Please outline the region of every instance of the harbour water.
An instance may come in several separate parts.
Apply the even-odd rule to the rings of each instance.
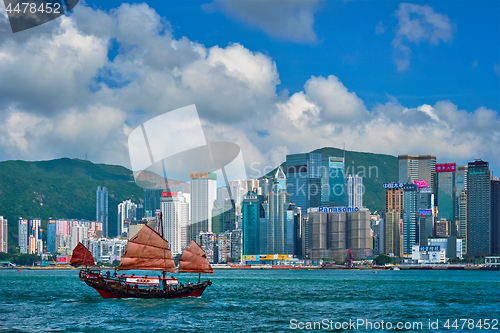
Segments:
[[[78,270],[7,270],[0,270],[0,332],[7,332],[271,332],[307,331],[315,326],[319,331],[360,332],[374,331],[381,332],[403,331],[414,332],[462,332],[485,331],[500,332],[500,323],[487,329],[477,327],[478,320],[500,320],[500,271],[378,271],[374,271],[258,270],[217,270],[211,278],[213,283],[199,299],[188,298],[171,300],[151,299],[102,299],[97,292],[78,279]],[[406,325],[421,322],[423,327],[398,330],[395,325],[400,322]],[[473,327],[468,323],[464,326],[460,319],[473,319]],[[352,326],[353,322],[361,323],[362,319],[366,325]],[[437,321],[438,327],[429,328],[429,324]],[[457,318],[458,329],[451,326]],[[187,278],[181,277],[181,282],[187,282]],[[450,328],[444,327],[448,319]],[[388,330],[387,322],[394,326]],[[197,275],[190,278],[195,281]]]

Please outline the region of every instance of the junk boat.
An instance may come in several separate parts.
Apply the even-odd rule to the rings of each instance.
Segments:
[[[175,278],[166,276],[167,273],[176,273],[177,271],[168,243],[161,235],[146,224],[135,236],[130,239],[126,247],[117,271],[136,270],[158,271],[162,273],[157,276],[142,276],[119,274],[114,273],[111,277],[109,270],[104,274],[100,269],[88,268],[88,266],[96,266],[91,253],[80,241],[74,250],[71,262],[72,266],[85,266],[79,273],[79,279],[96,290],[104,298],[162,298],[166,299],[188,297],[199,297],[207,287],[212,284],[211,280],[200,281],[201,273],[213,274],[213,270],[202,248],[193,239],[183,250],[179,262],[178,273],[198,273],[198,282],[184,285]]]

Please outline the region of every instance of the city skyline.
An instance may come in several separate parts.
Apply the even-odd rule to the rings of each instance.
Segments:
[[[7,125],[1,132],[0,152],[3,159],[43,160],[65,156],[83,158],[87,153],[91,161],[129,166],[126,138],[132,129],[162,113],[194,103],[198,108],[208,140],[234,142],[241,147],[247,169],[276,165],[288,155],[326,146],[346,147],[350,150],[398,154],[431,154],[464,166],[469,158],[488,160],[497,175],[500,169],[500,159],[496,153],[498,145],[499,117],[500,34],[496,28],[499,3],[465,1],[452,5],[438,1],[413,4],[393,2],[275,2],[264,7],[277,18],[272,20],[252,5],[231,5],[224,1],[182,3],[177,2],[138,4],[90,1],[74,7],[72,14],[31,29],[29,33],[10,34],[2,5],[0,24],[5,32],[0,41],[0,50],[14,61],[0,65],[0,70],[11,83],[1,85],[0,115]],[[56,53],[69,48],[67,73],[52,65],[44,64],[29,50],[36,48],[49,58],[52,46]],[[32,76],[44,76],[51,84],[34,86]],[[131,51],[134,46],[150,50],[149,55]],[[26,70],[25,62],[47,72]],[[119,24],[133,16],[139,24]],[[106,26],[111,29],[90,28],[94,26]],[[301,13],[300,19],[290,13]]]

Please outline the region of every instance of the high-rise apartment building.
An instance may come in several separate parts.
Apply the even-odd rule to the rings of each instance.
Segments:
[[[345,201],[345,184],[344,175],[345,165],[344,158],[340,157],[326,156],[322,156],[321,175],[321,197],[322,205],[326,207],[338,207],[344,205]]]
[[[188,244],[189,240],[187,237],[187,230],[189,227],[189,205],[186,199],[181,192],[163,192],[162,196],[161,209],[163,221],[163,237],[169,242],[172,254],[176,255],[181,253],[183,247]]]
[[[348,207],[354,207],[363,208],[363,195],[364,191],[363,184],[363,178],[356,175],[347,175],[345,179],[346,187],[345,185],[346,193],[346,200],[345,205]]]
[[[86,226],[80,225],[74,225],[71,229],[70,246],[70,250],[73,250],[78,244],[78,242],[82,242],[83,244],[83,240],[88,238],[88,229]]]
[[[18,241],[19,249],[21,254],[27,254],[28,252],[28,220],[20,218],[19,217],[18,224]]]
[[[198,239],[199,233],[202,232],[212,232],[212,215],[215,201],[217,198],[217,175],[214,173],[192,173],[191,176],[191,224],[190,228],[193,239]]]
[[[399,171],[399,182],[407,183],[410,178],[413,182],[420,181],[427,181],[429,187],[434,191],[435,189],[435,181],[434,177],[435,173],[436,156],[432,155],[398,155]]]
[[[32,253],[37,253],[37,250],[39,242],[41,225],[41,219],[35,219],[31,218],[28,222],[28,237],[33,235],[34,248],[34,252]],[[31,248],[31,244],[28,244],[29,248]]]
[[[302,154],[294,154],[286,156],[286,166],[287,170],[286,175],[286,187],[288,190],[290,201],[291,203],[295,203],[297,207],[301,207],[301,211],[302,215],[307,214],[307,209],[311,207],[317,207],[321,206],[322,198],[322,183],[321,176],[322,155],[318,153],[304,153]]]
[[[4,252],[7,253],[8,251],[8,240],[7,236],[8,230],[8,223],[7,219],[4,219],[3,216],[0,216],[0,252]]]
[[[469,257],[490,255],[491,251],[491,187],[489,163],[481,160],[475,160],[477,161],[468,163],[467,194],[467,253]]]
[[[118,205],[117,220],[117,236],[127,236],[129,232],[128,227],[125,223],[125,219],[130,221],[136,218],[137,205],[130,200],[126,200]]]
[[[103,237],[111,236],[109,232],[108,217],[108,192],[105,186],[101,188],[99,185],[96,191],[96,221],[102,223],[103,229]]]

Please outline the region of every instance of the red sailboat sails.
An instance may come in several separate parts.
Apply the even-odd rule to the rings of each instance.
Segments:
[[[176,267],[167,241],[149,226],[145,225],[135,236],[130,239],[121,258],[121,262],[117,269],[118,270],[129,270],[133,269],[144,270],[153,270],[176,273]]]
[[[89,266],[95,266],[95,263],[93,259],[92,254],[81,242],[79,242],[73,251],[73,252],[70,265],[74,266],[78,266],[82,265]]]
[[[213,274],[213,270],[207,258],[205,253],[201,247],[193,240],[183,250],[179,262],[179,273],[208,273]]]

